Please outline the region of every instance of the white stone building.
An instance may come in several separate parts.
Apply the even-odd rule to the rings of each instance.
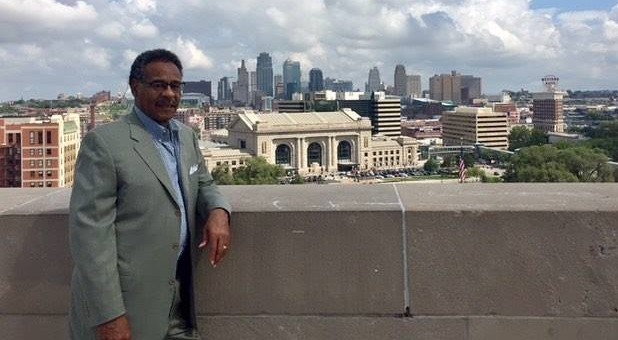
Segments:
[[[320,173],[330,173],[355,169],[363,170],[411,167],[418,161],[418,144],[414,139],[407,137],[392,138],[380,136],[371,136],[371,125],[369,119],[361,117],[350,109],[332,112],[280,113],[258,114],[250,111],[239,114],[228,130],[227,143],[229,147],[203,151],[210,170],[218,165],[225,164],[233,168],[243,165],[241,160],[249,155],[264,157],[269,163],[280,165],[287,169],[301,174]],[[218,141],[222,141],[220,135]]]

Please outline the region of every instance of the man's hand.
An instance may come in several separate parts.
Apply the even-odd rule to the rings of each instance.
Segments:
[[[214,268],[221,261],[230,247],[230,225],[228,212],[223,209],[217,208],[210,211],[208,219],[203,228],[203,240],[199,246],[200,249],[210,244],[209,259]]]
[[[97,340],[131,340],[131,330],[129,322],[126,316],[123,315],[106,323],[97,326],[96,329]]]

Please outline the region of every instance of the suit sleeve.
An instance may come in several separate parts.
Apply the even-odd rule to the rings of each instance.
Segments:
[[[200,217],[206,220],[206,217],[211,210],[218,208],[226,210],[230,215],[232,210],[230,204],[221,193],[215,183],[213,178],[206,167],[204,158],[200,151],[197,136],[193,133],[193,144],[199,160],[199,172],[197,206],[197,210]]]
[[[115,166],[108,147],[95,130],[87,134],[82,143],[76,165],[75,179],[70,202],[69,231],[71,253],[78,278],[88,313],[87,318],[92,327],[111,320],[125,313],[125,309],[122,297],[117,264],[117,254],[115,233],[116,201],[116,190],[117,182]]]

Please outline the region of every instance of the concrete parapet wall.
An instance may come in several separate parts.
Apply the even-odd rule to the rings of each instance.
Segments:
[[[197,278],[201,288],[198,303],[203,335],[210,339],[520,339],[618,339],[618,184],[386,184],[374,185],[234,186],[222,188],[233,204],[233,248],[223,264],[214,270],[204,260]],[[0,189],[0,326],[6,339],[66,338],[69,283],[71,265],[67,242],[67,218],[69,189]]]

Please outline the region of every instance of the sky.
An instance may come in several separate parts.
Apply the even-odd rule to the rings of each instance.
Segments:
[[[385,85],[392,85],[395,65],[403,63],[408,74],[421,74],[423,89],[427,89],[429,76],[455,71],[483,78],[482,89],[485,94],[495,94],[504,89],[538,91],[542,89],[541,78],[546,75],[559,76],[561,88],[575,90],[618,89],[618,0],[311,0],[301,1],[279,0],[89,0],[0,0],[0,101],[35,98],[52,99],[61,93],[90,95],[106,89],[114,94],[125,91],[130,65],[137,54],[147,49],[164,48],[177,52],[185,67],[184,80],[212,80],[215,93],[217,80],[224,76],[234,77],[242,59],[246,60],[249,69],[254,69],[257,55],[267,51],[273,58],[275,74],[282,73],[282,63],[288,58],[300,61],[303,80],[307,80],[309,70],[314,67],[321,68],[325,77],[354,81],[354,87],[363,89],[370,69],[377,65]]]

